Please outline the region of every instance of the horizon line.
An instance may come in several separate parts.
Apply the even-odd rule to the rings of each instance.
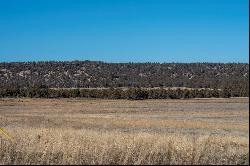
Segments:
[[[164,62],[156,61],[147,61],[141,62],[143,61],[137,61],[117,62],[112,61],[94,60],[87,60],[89,59],[84,60],[80,60],[74,59],[76,60],[37,60],[19,61],[0,61],[0,63],[33,63],[50,62],[96,62],[103,63],[120,64],[133,63],[137,64],[144,63],[153,63],[166,64],[170,63],[183,64],[202,63],[220,64],[249,64],[249,60],[248,62],[239,62],[234,61],[226,62],[219,62],[221,61],[216,62],[202,61],[184,62],[173,61],[169,62],[165,61]]]

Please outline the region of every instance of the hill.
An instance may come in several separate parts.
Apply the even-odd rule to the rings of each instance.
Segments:
[[[75,61],[67,62],[46,61],[42,62],[22,62],[0,63],[0,87],[3,89],[9,87],[27,88],[35,86],[50,88],[119,88],[123,87],[130,88],[134,87],[141,88],[152,88],[159,87],[164,88],[175,87],[198,88],[204,88],[220,90],[226,89],[236,94],[235,96],[248,96],[249,88],[249,64],[245,63],[108,63],[97,61]]]

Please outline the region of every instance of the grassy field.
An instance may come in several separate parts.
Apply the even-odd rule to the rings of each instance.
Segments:
[[[249,98],[233,98],[231,99],[203,99],[181,100],[150,100],[136,101],[122,100],[78,99],[0,99],[0,126],[12,136],[16,143],[12,143],[3,136],[0,136],[0,164],[249,164]]]

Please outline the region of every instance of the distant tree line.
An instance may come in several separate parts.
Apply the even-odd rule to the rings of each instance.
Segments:
[[[245,63],[149,63],[106,63],[98,61],[73,61],[69,62],[51,61],[44,61],[42,62],[14,62],[8,63],[4,62],[0,63],[0,97],[41,97],[45,98],[74,97],[101,98],[143,99],[146,98],[150,99],[159,98],[182,98],[205,97],[239,97],[248,96],[249,90],[249,64]],[[191,88],[194,90],[182,89],[165,89],[170,87],[182,87]],[[108,88],[106,89],[90,89],[92,88]],[[124,91],[124,87],[129,89]],[[156,87],[160,89],[152,89]]]
[[[0,88],[0,98],[9,97],[15,98],[17,97],[40,98],[91,98],[114,99],[129,99],[133,100],[152,99],[176,99],[199,98],[212,98],[210,97],[218,98],[241,97],[248,97],[248,92],[242,91],[235,91],[231,89],[227,88],[220,90],[214,89],[179,89],[181,88],[173,89],[162,89],[164,88],[156,89],[129,88],[126,90],[119,88],[97,89],[51,89],[46,86],[34,86],[27,88],[14,87],[10,87]]]
[[[202,88],[223,89],[226,87],[240,88],[244,90],[247,90],[249,82],[249,64],[245,63],[150,63],[107,63],[96,61],[75,61],[67,62],[45,61],[43,62],[22,62],[0,63],[0,83],[3,87],[11,85],[15,86],[17,85],[24,88],[41,84],[48,86],[50,88],[94,88],[103,87],[108,88],[112,87],[116,88],[123,87],[147,88],[160,87],[177,87]]]

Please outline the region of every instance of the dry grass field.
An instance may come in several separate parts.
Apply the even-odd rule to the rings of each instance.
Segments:
[[[0,137],[0,164],[137,164],[242,164],[249,164],[249,98],[233,98],[231,99],[201,99],[179,100],[146,100],[140,101],[118,100],[82,99],[0,99],[0,127],[9,133],[15,141],[15,144],[8,140],[2,135]]]

